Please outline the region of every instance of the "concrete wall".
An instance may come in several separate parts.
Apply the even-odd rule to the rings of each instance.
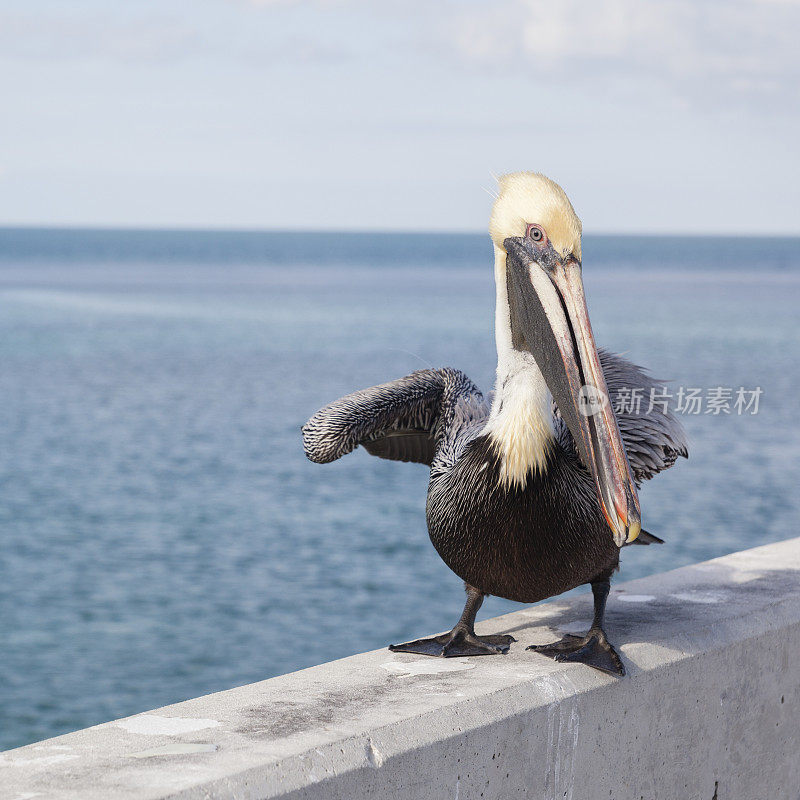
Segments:
[[[557,800],[799,800],[800,782],[800,539],[793,539],[615,587],[609,605],[608,628],[630,671],[625,679],[612,678],[581,665],[561,665],[524,650],[526,644],[550,641],[558,632],[582,630],[591,618],[590,597],[555,601],[482,623],[478,632],[512,632],[519,640],[508,656],[435,659],[380,650],[153,711],[0,754],[0,797],[14,799],[215,798],[303,800],[537,798]]]

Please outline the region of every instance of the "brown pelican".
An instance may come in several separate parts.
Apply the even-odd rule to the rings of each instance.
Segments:
[[[447,656],[506,653],[513,639],[510,635],[476,636],[474,619],[485,595],[492,595],[531,604],[590,582],[596,615],[586,636],[568,636],[552,644],[527,648],[562,661],[582,662],[611,673],[625,675],[624,665],[607,638],[602,624],[612,574],[619,562],[619,547],[638,538],[644,544],[660,540],[641,530],[637,485],[687,455],[684,432],[675,417],[659,403],[628,411],[617,408],[621,393],[639,389],[644,398],[662,385],[622,357],[596,348],[590,324],[581,277],[581,224],[562,188],[539,173],[516,173],[502,177],[489,225],[495,253],[497,380],[491,408],[468,376],[452,368],[422,370],[395,381],[355,392],[319,410],[302,429],[307,458],[322,464],[337,459],[361,445],[372,455],[431,466],[426,515],[430,539],[443,560],[466,584],[467,600],[462,617],[448,634],[390,646],[395,651]]]

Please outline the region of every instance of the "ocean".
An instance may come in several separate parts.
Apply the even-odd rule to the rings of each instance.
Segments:
[[[342,395],[431,365],[460,367],[488,393],[494,370],[492,253],[487,235],[469,234],[265,233],[0,229],[0,750],[447,628],[460,616],[462,585],[438,558],[427,537],[424,514],[427,468],[373,459],[361,450],[331,465],[312,465],[303,456],[299,427],[318,407]],[[692,454],[641,490],[643,524],[667,544],[624,551],[621,581],[796,535],[800,509],[800,428],[797,424],[800,347],[800,239],[585,236],[584,280],[597,343],[620,352],[703,400],[698,414],[683,414]],[[739,389],[759,398],[757,413],[734,406]],[[519,607],[491,597],[481,619]]]

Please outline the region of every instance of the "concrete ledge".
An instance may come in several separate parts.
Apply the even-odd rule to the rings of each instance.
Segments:
[[[798,800],[800,788],[800,539],[793,539],[615,587],[609,604],[608,627],[629,668],[629,677],[617,680],[580,665],[563,666],[524,650],[526,644],[550,641],[557,631],[584,630],[591,616],[590,597],[556,601],[484,622],[479,632],[513,632],[519,641],[507,656],[439,660],[380,650],[127,718],[0,754],[0,798],[7,799],[110,800],[118,798],[353,800],[360,798],[538,798],[578,800]]]

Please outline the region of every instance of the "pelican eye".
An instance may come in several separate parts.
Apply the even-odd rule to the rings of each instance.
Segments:
[[[535,224],[528,224],[526,232],[526,236],[536,243],[540,243],[546,240],[546,236],[542,228]]]

